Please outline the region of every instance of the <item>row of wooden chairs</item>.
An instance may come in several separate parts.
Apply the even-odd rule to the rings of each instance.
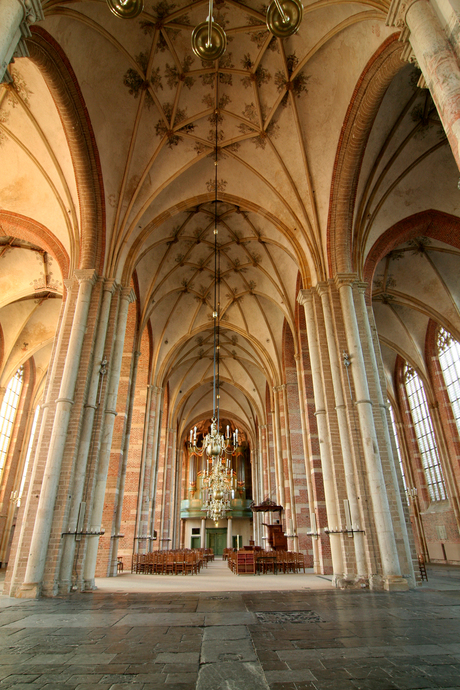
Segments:
[[[282,551],[272,551],[254,550],[256,572],[264,574],[268,572],[277,573],[295,573],[303,571],[305,574],[305,558],[304,554],[298,552]],[[235,573],[237,572],[237,551],[232,549],[228,549],[226,554],[229,568]]]
[[[133,554],[131,571],[132,573],[153,574],[198,574],[202,567],[207,565],[207,559],[204,550],[196,549],[191,550],[187,549],[181,550],[172,550],[156,551],[143,554]]]

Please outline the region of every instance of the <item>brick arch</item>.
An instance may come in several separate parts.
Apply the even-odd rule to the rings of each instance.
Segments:
[[[26,40],[31,60],[39,69],[49,89],[58,110],[66,136],[72,158],[80,204],[81,236],[80,256],[74,259],[80,269],[94,268],[102,274],[105,248],[105,205],[102,172],[95,138],[86,105],[75,75],[69,61],[59,45],[45,30],[38,26],[32,26],[32,37]]]
[[[353,216],[358,182],[363,158],[369,136],[375,119],[386,91],[394,77],[405,64],[401,60],[403,45],[398,39],[399,33],[388,37],[368,62],[357,83],[347,111],[338,144],[332,177],[327,232],[328,269],[331,277],[338,273],[349,273],[354,271],[352,254],[353,246],[352,232],[353,228]]]
[[[368,285],[367,290],[367,295],[369,299],[373,277],[377,266],[384,256],[401,244],[421,235],[441,241],[454,247],[460,249],[460,218],[434,209],[430,209],[407,217],[398,222],[381,235],[370,250],[366,259],[363,278]]]
[[[68,278],[70,263],[69,257],[63,245],[50,230],[40,223],[32,219],[22,215],[8,211],[0,210],[0,235],[4,235],[21,239],[36,245],[47,251],[57,261],[64,279]]]

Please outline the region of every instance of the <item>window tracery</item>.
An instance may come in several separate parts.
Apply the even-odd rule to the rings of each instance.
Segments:
[[[447,498],[443,474],[435,436],[423,383],[417,373],[410,365],[406,364],[404,371],[404,381],[416,436],[424,470],[429,497],[433,501],[441,501]]]
[[[5,463],[18,406],[23,384],[23,367],[21,366],[13,376],[7,386],[0,410],[0,472],[2,471]]]

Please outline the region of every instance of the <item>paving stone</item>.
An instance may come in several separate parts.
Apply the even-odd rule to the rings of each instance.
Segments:
[[[166,684],[175,683],[175,684],[186,683],[196,683],[197,678],[199,673],[195,672],[196,673],[169,673],[166,677]]]
[[[256,663],[249,663],[227,662],[202,665],[199,672],[196,690],[217,690],[221,688],[232,688],[232,690],[269,690],[269,686],[260,665]]]
[[[247,626],[241,625],[227,626],[223,625],[219,626],[213,626],[204,629],[203,641],[213,640],[232,640],[248,638],[249,636],[249,631]]]
[[[201,663],[212,663],[222,661],[256,661],[257,657],[251,640],[247,639],[227,640],[214,640],[203,641],[200,659]]]
[[[158,654],[155,660],[154,664],[171,664],[179,663],[195,664],[197,667],[199,662],[200,658],[199,653],[191,652],[180,652],[176,653],[168,652],[163,652]]]

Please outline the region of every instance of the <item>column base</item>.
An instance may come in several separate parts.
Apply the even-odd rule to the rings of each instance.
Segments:
[[[59,581],[57,585],[58,593],[60,595],[64,595],[69,594],[72,590],[72,584],[70,581],[64,580],[63,581]]]
[[[88,580],[84,580],[81,584],[81,586],[80,591],[84,592],[88,592],[97,590],[98,589],[96,585],[95,584],[95,579],[93,578]]]
[[[41,583],[24,583],[15,591],[14,596],[17,598],[27,598],[38,599],[41,594]]]
[[[385,578],[384,579],[384,589],[389,592],[396,591],[405,591],[409,590],[409,586],[408,581],[404,578],[400,576],[390,576]]]
[[[335,587],[341,589],[347,589],[366,590],[370,589],[369,578],[365,576],[361,576],[351,573],[344,575],[338,575],[334,576],[333,581]]]

